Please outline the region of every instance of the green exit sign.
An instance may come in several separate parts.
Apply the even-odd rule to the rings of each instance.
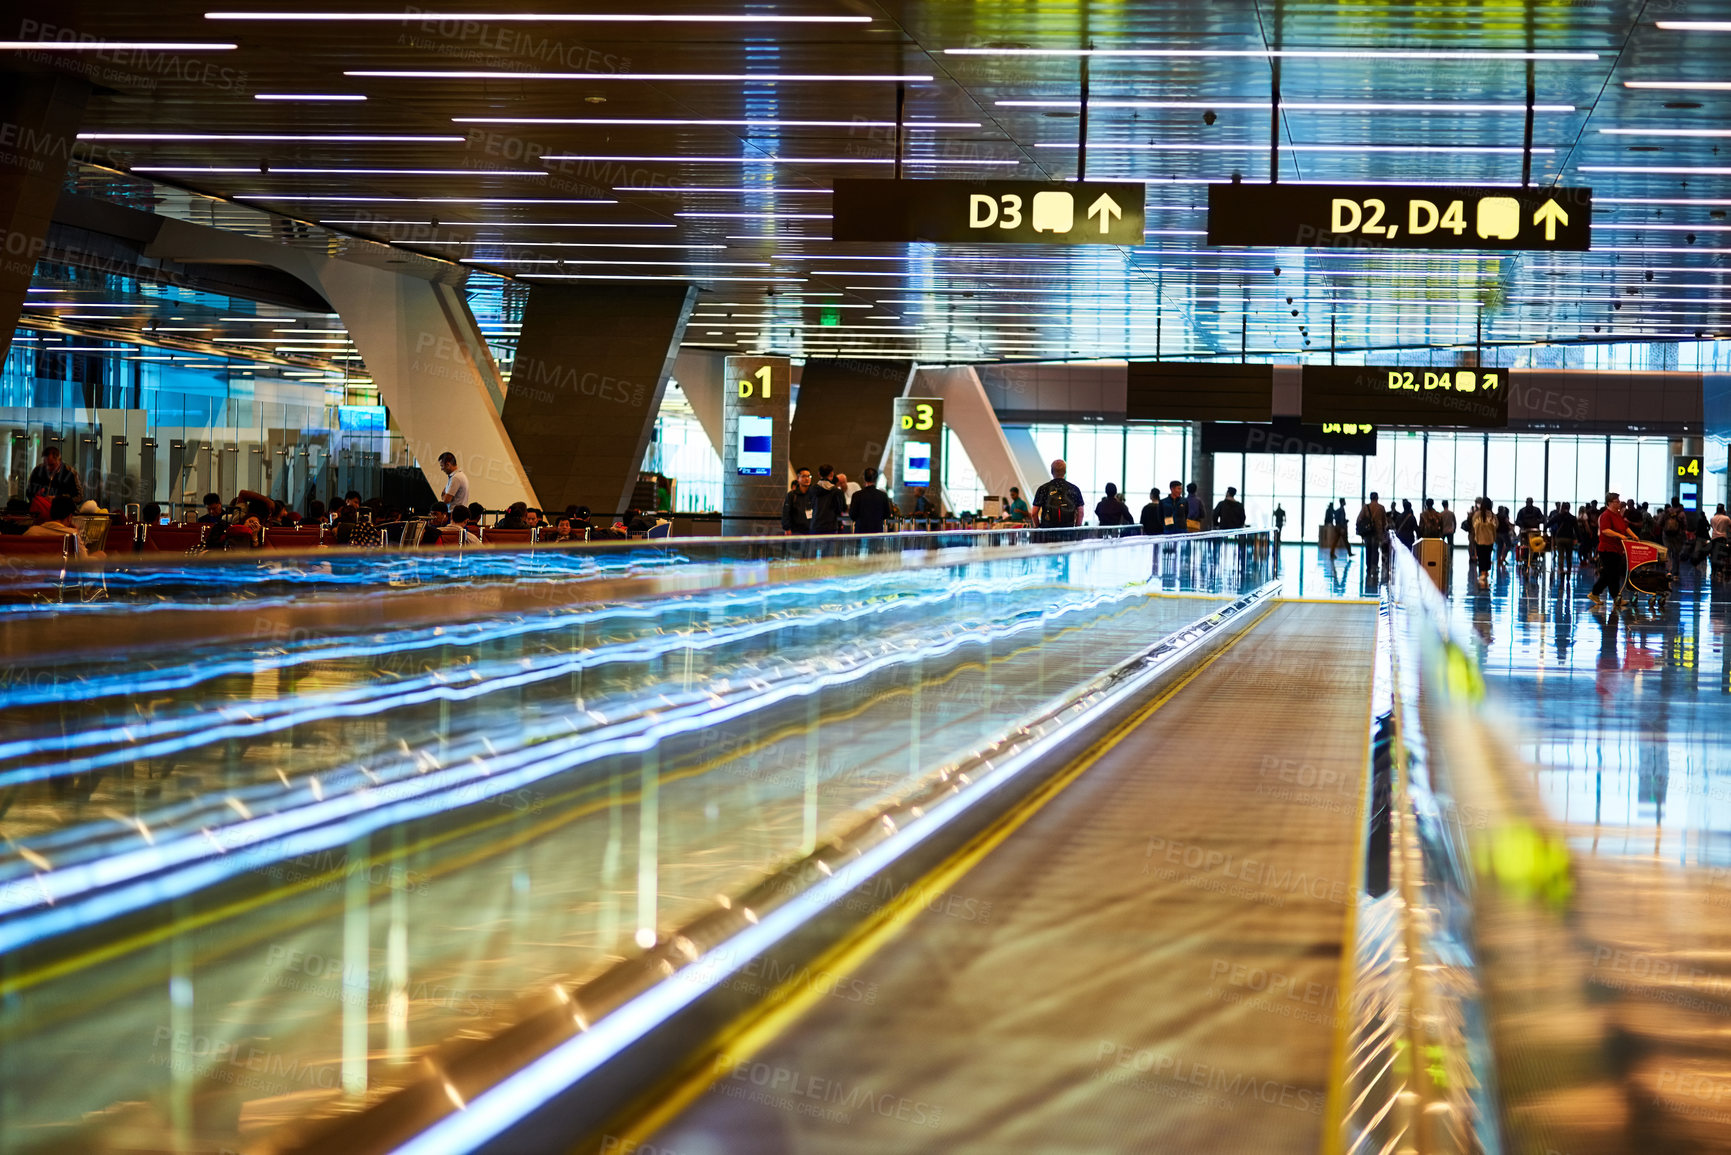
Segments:
[[[841,323],[841,317],[840,310],[834,306],[823,306],[820,312],[820,325],[826,327],[838,327]]]

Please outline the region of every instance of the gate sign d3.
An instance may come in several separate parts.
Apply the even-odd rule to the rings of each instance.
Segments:
[[[1145,186],[1139,183],[1109,182],[836,179],[833,186],[833,241],[895,242],[1143,245]]]
[[[1218,184],[1209,186],[1208,244],[1217,246],[1330,247],[1512,251],[1589,251],[1592,190],[1587,188],[1487,187],[1436,185],[1315,185]]]

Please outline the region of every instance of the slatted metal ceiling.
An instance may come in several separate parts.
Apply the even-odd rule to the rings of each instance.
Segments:
[[[235,41],[236,52],[113,55],[85,123],[89,133],[448,135],[455,141],[88,141],[104,161],[177,183],[517,276],[689,276],[708,287],[689,342],[797,354],[838,351],[943,359],[1154,354],[1175,354],[1302,353],[1327,351],[1331,321],[1342,349],[1472,345],[1480,329],[1489,343],[1686,337],[1731,330],[1723,299],[1731,232],[1731,139],[1676,131],[1731,130],[1731,92],[1628,87],[1630,83],[1731,84],[1731,32],[1662,30],[1655,19],[1731,20],[1731,2],[1694,1],[1674,14],[1650,4],[1282,4],[1249,2],[1063,5],[611,3],[606,9],[674,15],[761,14],[870,17],[856,24],[551,23],[498,20],[265,21],[205,19],[208,3],[87,4],[75,29],[111,40]],[[1271,46],[1294,54],[1280,57],[1281,180],[1519,182],[1528,50],[1537,53],[1533,181],[1592,185],[1597,203],[1593,253],[1496,258],[1377,252],[1207,249],[1201,242],[1207,181],[1269,177]],[[828,182],[833,176],[889,175],[896,84],[885,81],[781,81],[775,76],[931,75],[906,84],[909,176],[1074,176],[1079,59],[1024,54],[1091,45],[1088,176],[1150,182],[1148,243],[1132,250],[843,245],[828,242]],[[475,123],[473,119],[750,120],[751,126]],[[256,93],[364,94],[366,101],[301,103],[253,99]],[[293,197],[505,198],[526,203],[306,200]],[[352,76],[394,70],[488,72],[479,78]],[[438,175],[283,171],[294,168],[459,170]],[[726,81],[632,79],[642,73],[722,73]],[[525,79],[524,71],[599,73],[592,79]],[[1475,59],[1412,58],[1443,49],[1493,54]],[[522,4],[465,4],[465,11],[521,12]],[[1110,56],[1123,50],[1182,50],[1177,56]],[[603,159],[540,162],[537,153]]]

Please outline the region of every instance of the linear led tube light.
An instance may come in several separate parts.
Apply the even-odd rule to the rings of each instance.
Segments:
[[[1711,32],[1731,32],[1731,21],[1658,21],[1655,26],[1663,30],[1680,31]]]
[[[589,249],[675,250],[724,250],[727,246],[723,244],[599,242],[576,242],[542,241],[536,242],[489,240],[472,240],[468,241],[421,241],[409,242],[416,244],[432,244],[483,247],[493,246],[512,249],[574,248]],[[493,260],[507,259],[500,257]]]
[[[759,212],[725,212],[682,211],[674,213],[675,217],[705,219],[748,219],[776,221],[781,220],[833,220],[832,214],[810,213],[779,213],[771,211]]]
[[[450,13],[410,10],[367,12],[299,12],[267,11],[212,11],[204,14],[208,20],[288,21],[337,23],[344,22],[483,21],[524,23],[680,23],[713,24],[768,23],[779,24],[862,24],[871,22],[871,17],[862,15],[784,15],[771,13],[694,14],[607,13]]]
[[[526,279],[543,280],[619,280],[730,282],[771,283],[799,283],[801,278],[721,276],[710,276],[699,273],[677,274],[570,274],[530,273],[524,275]]]
[[[729,267],[744,268],[771,268],[770,262],[732,261],[715,261],[704,258],[697,258],[689,261],[675,260],[645,260],[641,261],[603,260],[583,258],[566,261],[555,258],[462,258],[458,263],[517,264],[545,264],[579,266],[632,266],[641,267],[660,266],[685,267],[689,265],[707,268]]]
[[[682,81],[770,84],[793,82],[891,82],[930,83],[934,77],[924,74],[671,73],[521,72],[497,70],[349,70],[343,74],[352,77],[416,79],[545,80],[635,80],[665,82]]]
[[[519,198],[460,197],[403,197],[256,193],[231,193],[232,199],[250,199],[280,201],[298,201],[327,203],[421,203],[499,205],[584,205],[617,204],[618,200],[613,198],[562,199],[529,197]]]
[[[1712,138],[1731,137],[1731,129],[1675,128],[1600,128],[1599,133],[1605,135],[1659,136],[1666,137],[1708,137]]]
[[[452,117],[452,123],[524,125],[645,126],[690,126],[786,128],[791,127],[896,128],[894,120],[795,120],[773,119],[692,119],[670,118],[555,118],[513,117]],[[904,121],[900,127],[907,130],[929,130],[943,128],[980,128],[980,122],[944,121]]]
[[[1372,145],[1338,144],[1282,144],[1283,151],[1323,153],[1468,154],[1519,155],[1528,151],[1520,146]],[[1089,145],[1090,151],[1266,151],[1267,143],[1172,143],[1094,142]],[[1038,142],[1034,148],[1058,148],[1075,150],[1075,142]],[[1536,146],[1529,151],[1535,155],[1555,152],[1553,148]]]
[[[682,186],[613,186],[613,191],[622,192],[697,193],[754,194],[777,196],[784,195],[831,195],[831,189],[794,188],[770,185],[752,187]]]
[[[273,101],[308,102],[364,102],[368,98],[362,94],[316,93],[258,93],[253,95],[255,100]]]
[[[1278,106],[1286,111],[1325,112],[1374,112],[1525,113],[1525,103],[1467,103],[1359,102],[1345,101],[1333,102],[1281,101]],[[1266,110],[1270,106],[1268,101],[1252,102],[1229,101],[1104,99],[1090,98],[1090,109],[1193,109]],[[994,101],[998,107],[1053,108],[1080,108],[1080,101],[1073,99],[1011,99]],[[1576,106],[1566,105],[1534,105],[1535,113],[1571,113],[1577,111]]]
[[[270,167],[267,172],[272,175],[402,175],[425,176],[511,176],[544,177],[550,174],[543,170],[413,169],[292,168]],[[135,166],[130,171],[137,173],[245,173],[256,175],[266,171],[257,165],[241,167],[206,166]]]
[[[1679,174],[1714,175],[1731,175],[1731,167],[1723,166],[1649,166],[1627,165],[1577,165],[1577,171],[1586,172]]]
[[[1466,60],[1523,60],[1590,61],[1600,59],[1597,52],[1478,49],[1215,49],[1193,48],[1128,49],[993,48],[950,48],[944,50],[945,55],[1156,58],[1242,58]]]
[[[614,156],[567,154],[548,154],[540,158],[545,161],[597,161],[606,162],[736,164],[764,165],[801,164],[862,165],[892,165],[897,162],[893,158],[762,157],[688,156]],[[1019,158],[997,159],[967,158],[904,158],[901,163],[905,166],[982,165],[1019,165],[1025,162]]]
[[[224,51],[237,49],[237,45],[232,43],[190,42],[108,41],[103,40],[81,41],[46,41],[0,41],[0,51],[54,51],[58,52],[97,51]]]
[[[463,221],[439,221],[438,227],[465,228],[676,228],[674,224],[666,222],[572,222],[506,221],[467,222]],[[318,223],[328,225],[358,226],[365,225],[413,226],[433,227],[432,220],[415,220],[343,219],[323,218]]]
[[[325,134],[210,134],[188,133],[78,133],[77,139],[84,140],[182,142],[330,142],[353,143],[463,143],[468,139],[460,135]]]
[[[1731,91],[1731,82],[1723,81],[1624,81],[1624,87],[1632,89],[1690,91]]]

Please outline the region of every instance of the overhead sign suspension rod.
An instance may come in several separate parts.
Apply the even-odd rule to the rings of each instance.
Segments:
[[[1536,94],[1535,71],[1535,62],[1530,59],[1526,63],[1526,98],[1525,121],[1522,173],[1522,186],[1528,188],[1531,184],[1532,156]]]
[[[903,179],[903,128],[905,104],[905,84],[898,81],[896,89],[894,151],[894,160],[893,173],[896,180]]]
[[[1080,59],[1080,99],[1078,133],[1078,165],[1077,182],[1086,181],[1087,143],[1089,107],[1089,76],[1090,56],[1085,54]],[[1088,50],[1093,51],[1091,42]]]
[[[1270,184],[1278,183],[1279,173],[1280,103],[1281,99],[1280,84],[1281,58],[1275,57],[1272,62],[1271,121],[1270,152],[1271,161],[1270,176]]]

